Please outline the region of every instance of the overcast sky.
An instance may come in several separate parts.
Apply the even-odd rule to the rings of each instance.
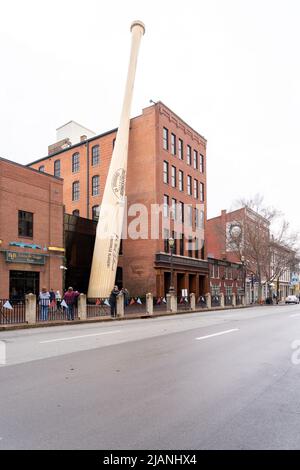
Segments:
[[[140,19],[146,24],[146,32],[141,44],[132,110],[132,116],[138,115],[151,99],[162,101],[207,139],[208,193],[208,216],[217,216],[222,208],[230,209],[234,200],[262,192],[267,202],[284,211],[294,228],[300,230],[300,216],[298,208],[298,182],[300,178],[300,139],[299,124],[300,102],[300,2],[296,0],[163,0],[159,1],[43,0],[11,0],[7,2],[2,1],[0,23],[0,56],[1,60],[0,89],[0,155],[24,164],[47,155],[47,145],[56,141],[56,128],[72,119],[99,133],[118,126],[129,55],[130,41],[129,27],[133,19]]]

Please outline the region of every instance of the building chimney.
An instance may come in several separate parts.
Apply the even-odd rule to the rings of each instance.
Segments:
[[[80,142],[86,141],[87,140],[87,136],[86,135],[82,135],[81,137],[80,135]]]

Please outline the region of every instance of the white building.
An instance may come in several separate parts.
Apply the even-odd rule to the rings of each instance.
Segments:
[[[71,145],[81,142],[83,136],[90,138],[96,135],[96,133],[87,128],[72,120],[67,123],[63,125],[56,129],[56,141],[59,142],[64,140],[69,139]]]

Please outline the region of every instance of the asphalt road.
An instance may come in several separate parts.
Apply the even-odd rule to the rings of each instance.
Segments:
[[[242,310],[187,314],[164,318],[78,325],[0,332],[0,362],[5,360],[2,351],[6,351],[6,364],[0,367],[0,449],[260,449],[300,449],[300,363],[300,306],[267,306]]]

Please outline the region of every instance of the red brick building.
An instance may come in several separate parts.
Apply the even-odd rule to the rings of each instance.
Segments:
[[[225,305],[232,305],[232,297],[234,293],[236,296],[237,304],[241,304],[241,297],[244,293],[244,280],[245,272],[241,263],[235,263],[224,260],[208,258],[210,273],[210,290],[212,297],[212,304],[218,305],[220,300],[219,297],[222,292],[224,295]]]
[[[0,298],[8,298],[12,299],[23,298],[24,294],[32,292],[37,294],[42,286],[62,291],[62,272],[60,268],[64,260],[64,253],[57,249],[63,249],[63,181],[59,178],[44,174],[10,161],[0,158],[0,294]]]
[[[225,263],[238,263],[241,265],[243,260],[245,272],[244,285],[246,291],[247,303],[253,302],[257,297],[257,292],[258,288],[256,280],[256,272],[257,268],[255,260],[255,256],[251,256],[251,251],[257,249],[263,251],[263,247],[270,238],[269,223],[266,219],[248,207],[244,207],[231,212],[222,209],[221,215],[210,219],[207,222],[206,236],[208,257],[221,260]],[[218,284],[216,277],[210,281],[211,286]],[[224,284],[224,288],[231,287],[228,278]],[[241,238],[239,242],[233,242],[236,236]],[[263,294],[267,296],[267,290]],[[261,255],[263,259],[263,253]]]
[[[206,214],[206,140],[161,102],[144,109],[141,115],[131,119],[130,128],[128,166],[126,189],[128,208],[135,204],[143,204],[148,212],[149,223],[146,238],[143,234],[137,239],[128,238],[123,240],[122,254],[119,258],[119,275],[132,295],[152,292],[160,297],[168,291],[170,284],[170,257],[167,239],[171,236],[175,237],[174,260],[174,283],[179,295],[183,288],[198,295],[207,293],[208,285],[208,268],[204,238]],[[117,130],[115,129],[88,139],[83,136],[82,141],[68,148],[56,148],[55,152],[30,164],[32,168],[62,177],[64,181],[63,196],[66,212],[91,219],[97,218],[97,210],[101,202]],[[156,239],[151,238],[151,207],[156,204],[163,205],[160,236]],[[184,231],[181,226],[182,215],[190,205]],[[201,228],[202,238],[195,240],[196,225]],[[181,213],[173,216],[172,208],[180,208]],[[128,225],[137,215],[128,216]],[[55,146],[50,146],[52,153]],[[200,205],[201,209],[195,206]]]

